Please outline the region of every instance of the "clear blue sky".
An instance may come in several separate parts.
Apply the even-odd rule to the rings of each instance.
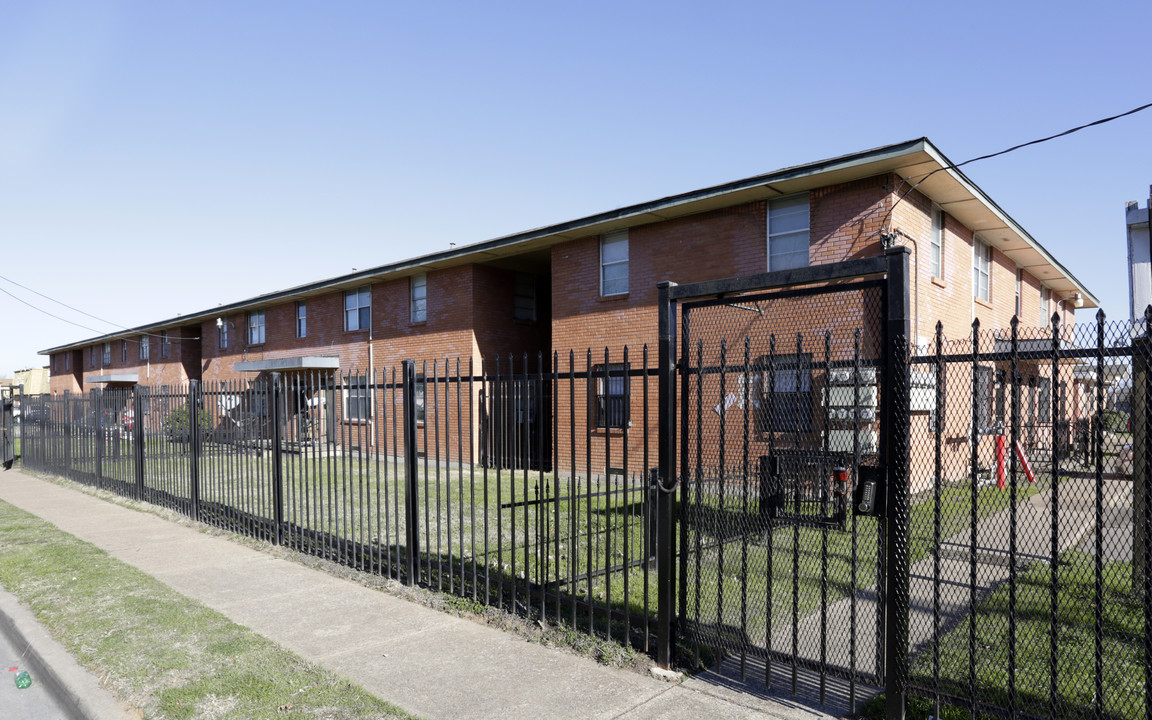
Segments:
[[[134,326],[314,280],[789,166],[926,135],[956,163],[1151,102],[1152,3],[980,2],[949,3],[581,2],[130,2],[0,1],[0,274],[116,324]],[[1152,110],[965,168],[965,172],[1097,295],[1111,318],[1127,317],[1124,201],[1147,199],[1152,179]],[[50,318],[0,294],[0,376],[47,361],[35,351],[97,334]],[[1,281],[0,287],[56,314],[103,332],[117,330]]]

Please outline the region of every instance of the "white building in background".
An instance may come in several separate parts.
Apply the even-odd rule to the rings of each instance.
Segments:
[[[1152,200],[1142,209],[1137,201],[1127,202],[1126,211],[1130,297],[1130,316],[1132,320],[1142,319],[1146,307],[1152,303],[1152,245],[1150,241],[1149,208],[1152,204]]]

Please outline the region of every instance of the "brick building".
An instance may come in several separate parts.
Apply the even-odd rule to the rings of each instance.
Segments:
[[[1071,328],[1076,307],[1095,307],[1096,298],[1058,261],[945,158],[926,138],[777,171],[321,281],[137,328],[49,348],[52,393],[136,384],[177,386],[188,381],[248,381],[272,370],[356,373],[392,367],[405,358],[471,363],[502,357],[558,353],[565,370],[568,350],[576,350],[582,370],[590,347],[598,369],[621,363],[620,349],[627,344],[635,363],[645,345],[656,346],[658,281],[670,280],[681,284],[872,256],[882,253],[882,233],[910,248],[912,333],[917,344],[929,343],[940,320],[951,337],[964,336],[977,318],[984,328],[1006,329],[1015,313],[1023,326],[1047,327],[1054,312]],[[618,386],[608,381],[592,395],[576,397],[574,412],[617,447],[602,444],[596,451],[623,452],[623,429],[637,419],[602,416]],[[344,402],[339,412],[343,421],[356,420]],[[655,438],[655,412],[647,428]]]

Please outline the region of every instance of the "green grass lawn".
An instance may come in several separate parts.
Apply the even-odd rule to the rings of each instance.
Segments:
[[[124,701],[141,710],[144,718],[296,718],[301,719],[406,718],[411,716],[392,705],[370,695],[352,683],[303,659],[174,591],[162,583],[43,521],[0,501],[0,584],[20,599],[80,663],[107,683]]]

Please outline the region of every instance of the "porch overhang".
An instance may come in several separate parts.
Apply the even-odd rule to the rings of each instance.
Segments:
[[[91,376],[85,379],[85,383],[96,384],[103,384],[124,383],[135,384],[139,382],[139,373],[125,373],[123,374],[112,374],[96,376]]]
[[[237,362],[233,365],[233,369],[238,372],[257,372],[274,371],[279,372],[301,370],[335,370],[339,368],[339,358],[335,356],[300,356],[298,357],[280,358],[256,361]]]

